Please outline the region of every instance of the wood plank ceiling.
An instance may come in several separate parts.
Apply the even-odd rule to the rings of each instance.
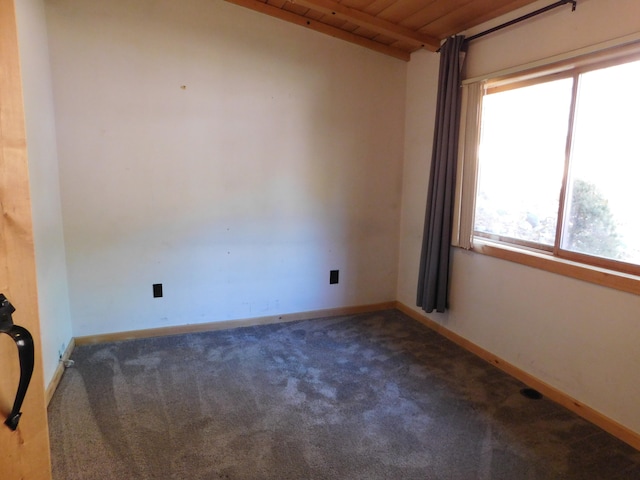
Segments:
[[[268,0],[226,0],[232,3],[246,7],[395,57],[408,61],[411,53],[422,48],[435,51],[439,48],[441,41],[449,36],[456,34],[534,2],[534,0]]]

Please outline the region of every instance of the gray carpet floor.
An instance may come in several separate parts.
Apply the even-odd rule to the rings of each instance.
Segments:
[[[77,347],[73,354],[74,366],[67,369],[49,408],[54,480],[150,479],[297,479],[437,479],[441,480],[502,479],[640,479],[640,453],[547,399],[532,400],[521,395],[522,384],[401,313],[390,311],[194,334]]]

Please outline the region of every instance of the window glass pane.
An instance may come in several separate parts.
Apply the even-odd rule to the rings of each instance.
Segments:
[[[561,187],[564,169],[569,115],[573,78],[558,80],[486,95],[483,99],[478,183],[474,228],[478,232],[500,237],[507,237],[541,245],[554,246]]]
[[[640,187],[640,61],[629,63],[582,74],[580,78],[574,133],[565,220],[561,245],[563,249],[632,263],[640,264]]]

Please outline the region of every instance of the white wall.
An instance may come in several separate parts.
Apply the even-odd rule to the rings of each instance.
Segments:
[[[221,1],[211,0],[46,0],[49,29],[61,174],[62,199],[74,336],[174,325],[273,315],[395,300],[396,289],[405,95],[406,63]],[[164,299],[152,299],[153,283],[164,283]],[[340,269],[340,284],[328,285],[330,269]]]
[[[456,249],[453,258],[450,310],[444,314],[429,314],[431,319],[638,433],[640,429],[638,368],[640,363],[640,297],[470,252]],[[563,7],[520,25],[486,37],[471,44],[467,60],[467,76],[471,77],[525,63],[640,31],[640,3],[635,0],[580,0],[576,11]],[[408,70],[405,157],[398,293],[398,301],[414,307],[429,167],[433,116],[437,78],[437,57],[425,51],[413,55]],[[549,2],[538,2],[519,14],[543,6]]]
[[[38,298],[45,386],[49,384],[57,366],[60,353],[64,352],[72,336],[63,230],[62,225],[55,124],[44,7],[42,0],[21,0],[16,2],[16,7],[25,109],[35,250],[38,288]]]

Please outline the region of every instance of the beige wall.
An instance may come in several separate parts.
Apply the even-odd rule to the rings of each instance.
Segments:
[[[78,336],[182,324],[265,316],[395,300],[396,289],[406,70],[406,63],[224,2],[213,0],[46,0],[53,73],[69,283],[74,334]],[[153,283],[164,283],[164,299],[152,299]],[[329,285],[329,270],[340,269],[340,284]]]
[[[46,0],[59,135],[62,188],[74,332],[80,335],[220,319],[240,318],[398,299],[411,307],[414,303],[435,104],[438,55],[418,51],[409,65],[221,2],[198,0],[187,2]],[[635,380],[640,357],[639,297],[464,251],[455,250],[451,310],[432,319],[639,433],[640,423],[636,402],[640,388]],[[467,62],[467,75],[474,76],[524,63],[640,31],[639,3],[631,0],[582,0],[573,14],[568,6],[473,43]],[[151,300],[151,283],[165,283],[166,299]],[[328,286],[328,269],[341,269],[341,285]],[[400,247],[396,242],[400,217]]]
[[[60,197],[57,150],[50,68],[43,0],[20,0],[15,2],[17,19],[24,95],[33,222],[38,288],[38,298],[45,385],[50,382],[58,363],[59,356],[67,347],[72,335]]]
[[[640,434],[640,413],[637,400],[640,396],[637,374],[640,361],[640,297],[477,254],[456,249],[453,258],[450,310],[444,314],[429,314],[431,319]],[[640,3],[634,0],[581,0],[575,13],[568,7],[562,7],[528,22],[486,37],[471,44],[467,60],[467,75],[471,77],[533,61],[640,31]],[[409,306],[414,306],[430,157],[431,140],[437,76],[437,56],[426,52],[414,54],[408,67],[405,156],[398,292],[398,300]],[[526,10],[544,6],[549,2],[541,2]]]

